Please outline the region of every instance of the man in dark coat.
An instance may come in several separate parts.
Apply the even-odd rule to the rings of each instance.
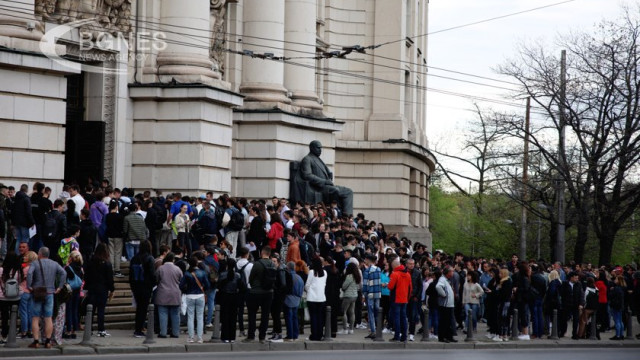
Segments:
[[[339,201],[343,214],[353,214],[353,193],[351,189],[333,184],[333,175],[324,162],[320,157],[322,150],[322,145],[319,141],[315,140],[309,144],[310,153],[301,160],[300,168],[301,178],[309,183],[312,189],[318,192],[322,193],[323,199],[326,203],[330,203],[334,199]]]
[[[572,327],[572,339],[578,339],[578,335],[579,315],[584,305],[584,294],[581,283],[579,281],[579,275],[575,272],[571,272],[568,276],[568,280],[564,281],[561,287],[562,311],[562,315],[559,320],[558,328],[560,337],[564,336],[564,335],[567,330],[569,318],[573,318]]]

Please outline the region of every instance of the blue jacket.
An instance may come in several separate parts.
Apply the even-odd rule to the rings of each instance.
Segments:
[[[284,303],[286,307],[292,308],[296,308],[299,306],[304,289],[304,282],[300,276],[293,271],[290,271],[291,279],[291,290],[285,297]],[[287,288],[288,286],[289,279],[287,279]]]
[[[185,272],[180,282],[180,288],[184,294],[189,295],[194,295],[203,294],[203,292],[198,285],[192,274],[194,271],[199,281],[202,286],[205,293],[211,288],[210,283],[207,274],[204,270],[200,269],[190,270]]]
[[[381,270],[376,266],[372,265],[367,269],[363,270],[363,287],[362,291],[365,298],[381,298]]]

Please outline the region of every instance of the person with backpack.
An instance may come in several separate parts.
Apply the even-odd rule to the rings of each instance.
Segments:
[[[76,335],[75,332],[80,328],[80,313],[80,291],[81,291],[84,279],[83,260],[81,253],[77,251],[72,251],[67,264],[64,268],[67,274],[67,283],[71,286],[72,292],[70,297],[66,304],[66,332],[62,337],[66,339],[75,339]]]
[[[184,273],[180,283],[180,288],[187,298],[187,313],[188,343],[195,343],[193,342],[203,343],[202,335],[204,328],[204,309],[206,301],[206,295],[211,286],[209,280],[207,272],[198,267],[198,259],[194,256],[189,259],[189,270]],[[194,330],[197,321],[197,329]],[[194,338],[197,334],[197,340]]]
[[[79,251],[80,245],[76,239],[80,234],[80,227],[77,225],[71,225],[68,230],[67,237],[60,241],[60,246],[57,253],[60,259],[62,264],[67,264],[71,252],[75,251]]]
[[[90,210],[86,209],[82,209],[81,212],[80,233],[77,239],[80,247],[79,251],[84,259],[90,259],[92,256],[95,249],[98,237],[98,229],[90,219]]]
[[[225,234],[225,238],[231,245],[234,250],[237,248],[239,235],[240,231],[242,231],[245,225],[244,216],[240,210],[235,206],[236,202],[234,198],[228,198],[226,201],[226,207],[225,214],[223,218],[223,225]]]
[[[287,331],[287,335],[284,339],[284,341],[288,342],[297,340],[299,335],[299,323],[297,314],[304,290],[304,280],[295,271],[295,262],[288,262],[286,268],[286,295],[284,301],[284,305],[285,323]]]
[[[226,266],[226,271],[221,272],[218,281],[218,303],[220,304],[221,324],[221,333],[220,338],[225,343],[234,343],[236,339],[236,320],[238,312],[238,306],[239,294],[244,292],[246,286],[240,273],[236,270],[237,266],[235,258],[228,258]]]
[[[58,199],[53,202],[53,210],[47,213],[45,223],[43,227],[43,239],[44,245],[50,248],[53,253],[57,253],[60,245],[60,240],[64,237],[67,232],[67,218],[63,215],[64,203],[62,200]]]
[[[585,305],[583,310],[580,315],[580,320],[578,333],[578,337],[581,339],[585,337],[587,324],[598,307],[598,300],[599,296],[597,288],[595,286],[595,279],[591,277],[586,278],[585,297]],[[600,339],[600,335],[597,331],[597,326],[596,328],[596,338]]]
[[[221,268],[220,258],[215,247],[211,245],[207,245],[203,251],[194,252],[194,256],[198,256],[203,255],[204,257],[200,265],[208,273],[210,285],[211,285],[206,295],[207,300],[206,304],[205,327],[209,328],[214,326],[212,323],[216,300],[217,284]]]
[[[206,240],[210,238],[218,233],[218,227],[214,209],[213,209],[208,199],[203,202],[203,207],[198,215],[197,222],[199,226],[200,230],[200,236],[199,243],[204,244]]]
[[[238,320],[240,334],[245,337],[246,335],[244,324],[244,310],[246,302],[248,289],[250,288],[248,280],[253,266],[253,262],[249,261],[250,253],[249,249],[246,247],[241,247],[238,251],[239,258],[236,264],[237,273],[239,273],[244,284],[243,290],[239,292],[237,304],[238,308],[237,316]]]
[[[162,216],[158,215],[158,210],[155,206],[153,200],[149,198],[144,201],[143,206],[147,213],[144,219],[149,235],[149,239],[152,245],[152,255],[155,257],[159,255],[159,242],[161,235],[162,223],[163,225]]]
[[[130,260],[129,277],[129,282],[136,305],[134,337],[140,338],[145,337],[143,329],[146,318],[148,306],[150,302],[153,288],[156,283],[155,278],[154,259],[151,253],[151,244],[147,239],[140,242],[139,252]]]
[[[9,331],[9,317],[12,305],[19,305],[22,296],[22,292],[20,285],[23,280],[24,276],[22,272],[20,259],[13,254],[9,254],[0,268],[0,316],[2,320],[0,339],[0,344],[5,344]]]
[[[103,202],[104,197],[105,197],[104,193],[100,191],[95,194],[96,201],[92,203],[89,210],[91,215],[89,217],[95,227],[99,228],[103,221],[104,217],[108,214],[109,210],[108,209],[108,205]]]
[[[269,315],[273,298],[273,290],[277,275],[277,270],[270,258],[272,250],[269,246],[264,246],[261,251],[261,258],[253,264],[249,277],[249,288],[247,297],[248,319],[248,331],[247,338],[242,342],[255,342],[256,318],[259,307],[262,315],[259,329],[259,341],[264,344],[268,326]]]
[[[124,217],[123,228],[125,247],[127,258],[130,260],[138,253],[141,242],[148,239],[148,230],[145,224],[143,216],[137,212],[139,208],[137,203],[135,201],[129,205],[129,214]],[[149,255],[152,255],[150,248]]]
[[[274,285],[273,300],[271,306],[271,315],[273,322],[273,336],[268,340],[271,342],[283,342],[282,331],[282,308],[286,294],[286,267],[282,264],[280,255],[276,252],[271,254],[271,259],[276,269],[276,277]]]
[[[124,277],[120,269],[123,245],[123,241],[124,235],[123,231],[124,227],[124,216],[118,211],[119,207],[118,200],[114,199],[109,203],[109,212],[105,218],[106,224],[105,235],[108,240],[108,252],[110,257],[109,262],[113,267],[113,272],[115,277],[120,278]]]

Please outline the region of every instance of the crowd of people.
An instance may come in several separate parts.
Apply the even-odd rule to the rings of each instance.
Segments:
[[[220,304],[221,341],[234,343],[239,333],[243,342],[295,341],[308,330],[308,341],[351,334],[357,329],[368,330],[365,338],[375,339],[378,313],[382,318],[383,333],[393,334],[391,341],[414,341],[416,334],[425,332],[442,342],[455,342],[459,331],[477,331],[479,323],[486,323],[489,340],[498,341],[541,339],[552,331],[552,315],[557,309],[559,337],[567,336],[570,321],[572,340],[590,337],[588,323],[595,312],[597,339],[601,332],[613,331],[612,340],[622,340],[629,315],[640,316],[640,274],[633,265],[596,267],[589,264],[564,264],[534,260],[473,257],[428,249],[426,245],[386,231],[383,224],[367,219],[364,214],[343,214],[337,203],[317,204],[290,203],[277,197],[249,201],[224,195],[214,198],[212,191],[197,197],[146,191],[137,194],[131,189],[112,189],[106,180],[98,184],[89,183],[82,191],[77,185],[66,186],[56,199],[42,182],[34,184],[31,195],[26,184],[18,190],[0,184],[0,278],[1,342],[7,337],[10,306],[19,305],[20,337],[34,339],[30,346],[47,348],[76,337],[85,304],[92,304],[97,316],[98,336],[109,336],[105,328],[105,307],[115,294],[115,279],[123,278],[122,261],[129,264],[128,278],[136,311],[134,337],[145,337],[148,304],[155,304],[159,338],[179,338],[181,326],[186,321],[187,342],[203,342],[203,332],[212,326],[215,304]],[[331,306],[331,334],[325,334],[325,307]],[[518,334],[512,334],[512,313],[518,309]],[[422,313],[429,309],[427,325]]]

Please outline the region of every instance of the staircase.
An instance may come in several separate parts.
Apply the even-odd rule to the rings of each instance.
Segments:
[[[114,278],[115,284],[115,293],[113,299],[107,303],[105,314],[105,327],[108,329],[133,329],[135,317],[135,309],[132,305],[132,293],[128,282],[129,266],[129,262],[125,263],[121,263],[121,272],[126,276],[122,278]],[[94,328],[97,328],[95,317],[94,318]]]

